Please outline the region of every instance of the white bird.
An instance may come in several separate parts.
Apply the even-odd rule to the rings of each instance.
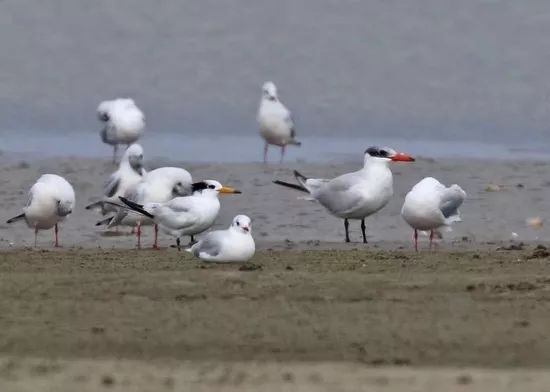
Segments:
[[[125,198],[141,205],[149,203],[164,203],[176,197],[190,195],[192,194],[192,176],[185,170],[180,168],[170,167],[163,167],[151,171],[145,174],[140,182],[133,186],[128,188],[124,194]],[[109,228],[119,225],[137,227],[137,247],[141,248],[141,226],[153,224],[152,220],[141,214],[134,213],[125,208],[118,208],[118,212],[113,216],[99,222],[95,225],[102,225],[107,224]],[[155,224],[153,249],[158,249],[158,226]]]
[[[138,144],[132,144],[125,152],[120,162],[118,170],[111,174],[104,188],[104,194],[102,200],[91,204],[85,207],[87,209],[99,209],[103,215],[113,212],[117,212],[118,208],[112,204],[119,201],[118,196],[124,196],[127,190],[136,185],[141,181],[146,172],[143,166],[143,148]]]
[[[123,144],[130,145],[138,140],[142,135],[145,128],[145,117],[142,111],[138,108],[133,99],[127,98],[120,98],[112,100],[104,101],[100,103],[97,109],[98,119],[106,124],[100,133],[102,141],[107,144],[112,145],[114,149],[113,154],[113,162],[116,162],[117,149],[119,144]]]
[[[407,194],[401,211],[401,215],[406,222],[414,229],[414,236],[415,250],[418,250],[418,230],[425,231],[430,230],[430,250],[432,247],[434,230],[440,227],[450,225],[454,222],[461,220],[458,209],[462,204],[466,196],[465,191],[459,186],[455,184],[447,187],[434,178],[430,177],[426,177],[414,186]]]
[[[267,163],[267,158],[268,148],[270,144],[281,147],[281,157],[280,161],[282,164],[287,144],[299,146],[302,144],[295,139],[296,135],[294,123],[292,119],[291,113],[280,101],[277,94],[277,88],[273,82],[265,82],[262,88],[262,95],[257,116],[257,120],[260,127],[260,135],[265,139],[264,154],[264,163]]]
[[[202,260],[213,262],[242,262],[247,261],[252,258],[255,252],[255,243],[251,233],[251,219],[245,215],[237,215],[233,220],[231,225],[228,229],[209,232],[202,239],[186,250]]]
[[[74,190],[70,183],[62,177],[54,174],[45,174],[40,177],[34,185],[30,188],[26,205],[23,209],[23,213],[8,220],[8,224],[21,220],[25,220],[28,226],[34,229],[34,244],[36,245],[38,230],[45,230],[54,227],[55,239],[55,247],[59,247],[58,234],[58,223],[62,221],[73,211],[75,202],[75,195]]]
[[[165,232],[175,237],[178,249],[180,249],[180,237],[187,235],[191,236],[191,241],[194,242],[193,236],[203,232],[212,226],[220,210],[220,203],[218,197],[219,193],[242,193],[232,188],[222,186],[218,181],[210,180],[193,183],[193,192],[192,196],[178,197],[163,203],[146,203],[142,205],[122,197],[119,199],[132,210],[141,214],[153,220]]]
[[[393,161],[411,162],[415,160],[407,154],[397,152],[389,148],[369,147],[365,152],[364,167],[357,171],[339,176],[333,179],[315,179],[307,178],[295,170],[294,173],[299,185],[280,181],[273,181],[277,184],[296,189],[309,194],[333,215],[344,219],[346,242],[350,242],[348,229],[349,225],[348,219],[361,220],[361,227],[364,243],[367,243],[366,233],[365,218],[375,213],[384,207],[389,201],[393,194],[393,176],[388,164]]]

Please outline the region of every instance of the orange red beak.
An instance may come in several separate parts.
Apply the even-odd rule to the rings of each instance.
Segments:
[[[403,153],[397,153],[391,157],[391,160],[397,162],[414,162],[415,160],[413,157],[407,154]]]

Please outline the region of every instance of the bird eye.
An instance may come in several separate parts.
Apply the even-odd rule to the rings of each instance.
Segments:
[[[238,221],[236,222],[237,226],[240,226],[240,222]]]
[[[176,183],[176,186],[182,186],[182,184],[183,183],[180,182]]]
[[[211,189],[215,189],[215,185],[211,185],[213,184],[207,186],[209,187],[207,188]]]

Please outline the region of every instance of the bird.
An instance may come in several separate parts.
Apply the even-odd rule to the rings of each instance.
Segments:
[[[261,135],[265,141],[264,152],[264,163],[267,163],[268,146],[271,145],[281,146],[281,154],[280,163],[283,162],[286,146],[291,145],[300,146],[301,142],[297,141],[295,127],[291,113],[279,99],[277,93],[277,88],[273,82],[264,82],[262,89],[262,94],[257,116]]]
[[[401,216],[414,230],[413,238],[416,252],[418,249],[418,230],[425,231],[430,231],[430,248],[431,250],[435,230],[443,226],[448,226],[453,223],[461,220],[458,209],[463,203],[466,197],[466,193],[459,185],[455,184],[447,187],[432,177],[426,177],[416,184],[407,194],[401,210]]]
[[[104,194],[102,200],[93,203],[85,207],[88,210],[99,210],[104,215],[113,212],[117,212],[118,208],[112,204],[119,201],[118,197],[124,195],[127,190],[140,182],[146,173],[143,163],[143,149],[141,145],[137,144],[132,144],[125,152],[120,162],[118,170],[111,174],[104,188]]]
[[[59,247],[58,230],[58,223],[63,221],[73,211],[75,203],[75,193],[71,184],[61,176],[53,174],[44,174],[39,178],[29,190],[27,201],[22,213],[8,220],[7,223],[10,224],[24,219],[29,227],[34,229],[34,245],[36,248],[38,231],[54,228],[55,240],[54,247]]]
[[[212,226],[220,210],[220,203],[218,197],[219,193],[232,193],[237,194],[241,192],[233,188],[222,186],[222,184],[214,180],[205,180],[192,184],[193,194],[189,196],[180,197],[176,197],[164,203],[151,203],[139,204],[121,196],[120,200],[130,209],[153,220],[163,231],[175,237],[178,250],[181,249],[180,238],[185,235],[191,236],[191,242],[194,242],[194,235],[201,233],[205,231]]]
[[[118,145],[123,144],[130,145],[138,140],[143,134],[145,127],[145,117],[142,111],[138,108],[133,99],[129,98],[116,98],[118,99],[104,101],[99,104],[97,110],[98,118],[105,125],[100,133],[101,139],[105,143],[113,146],[113,163],[116,163]]]
[[[349,220],[360,220],[363,239],[363,243],[367,244],[365,218],[379,211],[388,203],[393,194],[393,177],[389,166],[389,162],[413,162],[414,158],[404,153],[399,153],[390,148],[373,146],[366,149],[364,157],[364,167],[357,171],[344,174],[332,179],[315,179],[306,177],[295,170],[294,174],[298,184],[275,180],[274,183],[307,193],[315,200],[319,202],[328,212],[337,217],[344,219],[345,237],[345,242],[350,242],[349,233]]]
[[[218,230],[207,233],[204,237],[186,250],[201,260],[209,262],[244,262],[249,260],[254,256],[255,250],[255,243],[252,236],[251,219],[245,215],[236,215],[228,229],[224,230]]]
[[[161,167],[146,173],[140,182],[128,188],[122,197],[139,204],[156,203],[161,203],[166,202],[176,197],[182,196],[191,195],[193,191],[192,186],[192,177],[185,169],[173,167]],[[144,215],[134,213],[125,208],[120,208],[122,205],[114,203],[117,208],[117,213],[95,224],[98,225],[106,225],[110,228],[120,225],[136,227],[137,243],[137,247],[141,248],[141,226],[153,224],[153,221]],[[158,250],[158,227],[155,223],[154,228],[154,241],[153,248]]]

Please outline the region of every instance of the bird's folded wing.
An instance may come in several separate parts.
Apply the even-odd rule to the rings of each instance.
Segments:
[[[210,232],[204,239],[199,242],[194,250],[195,256],[199,256],[199,254],[203,253],[207,254],[211,256],[217,256],[221,251],[222,246],[222,242],[220,237],[217,232]]]
[[[120,177],[117,173],[113,173],[105,185],[104,190],[104,195],[109,198],[114,196],[118,191],[120,184]]]
[[[466,194],[460,187],[456,186],[451,187],[446,189],[442,192],[441,199],[439,207],[441,211],[445,218],[458,214],[458,209],[462,204],[466,196]]]

